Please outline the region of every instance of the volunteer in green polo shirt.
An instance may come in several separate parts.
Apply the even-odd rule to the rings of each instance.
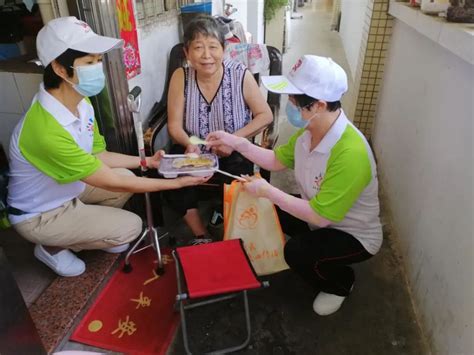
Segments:
[[[84,272],[86,264],[72,252],[87,249],[102,249],[113,254],[127,250],[129,242],[138,236],[142,228],[142,222],[139,216],[121,209],[132,193],[180,188],[205,182],[207,178],[188,177],[171,180],[149,179],[137,177],[127,169],[139,168],[139,158],[107,151],[104,139],[99,132],[92,105],[87,97],[97,95],[104,88],[105,78],[102,66],[102,54],[121,45],[121,39],[99,36],[85,23],[74,17],[65,17],[52,20],[42,28],[37,37],[37,53],[45,69],[43,82],[29,109],[14,131],[10,146],[10,176],[8,192],[9,220],[17,231],[28,240],[36,244],[34,251],[35,256],[58,274],[64,276],[77,276]],[[147,158],[147,165],[151,168],[158,168],[162,152]]]
[[[291,268],[319,291],[313,303],[313,310],[320,315],[327,315],[336,312],[353,289],[355,278],[353,269],[348,265],[367,260],[379,251],[382,241],[382,232],[379,216],[379,207],[376,166],[372,152],[364,136],[346,117],[340,103],[341,96],[347,91],[347,76],[343,69],[329,58],[310,55],[305,55],[297,61],[287,77],[283,76],[262,77],[263,84],[270,91],[290,95],[286,110],[288,119],[298,129],[288,142],[272,151],[255,146],[247,140],[221,132],[213,132],[208,136],[209,146],[227,144],[261,167],[271,171],[293,169],[301,196],[292,196],[272,186],[264,179],[252,177],[245,185],[247,191],[255,195],[268,198],[276,205],[284,232],[291,237],[285,246],[285,259]]]

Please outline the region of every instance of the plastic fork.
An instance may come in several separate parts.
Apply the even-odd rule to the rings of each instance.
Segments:
[[[215,169],[215,171],[222,174],[233,178],[238,180],[242,182],[247,182],[247,180],[242,177],[237,176],[221,170],[217,169]]]

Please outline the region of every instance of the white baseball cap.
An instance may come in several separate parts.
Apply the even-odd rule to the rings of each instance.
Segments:
[[[287,76],[262,76],[262,83],[269,91],[282,94],[305,94],[313,98],[330,102],[339,101],[348,88],[348,83],[347,76],[343,68],[333,61],[331,58],[312,55],[304,55],[295,64],[290,72]]]
[[[48,22],[38,33],[36,43],[38,56],[44,68],[68,49],[71,49],[91,54],[102,54],[122,44],[122,40],[110,37],[100,36],[93,32],[89,25],[75,17],[63,17],[54,19]]]

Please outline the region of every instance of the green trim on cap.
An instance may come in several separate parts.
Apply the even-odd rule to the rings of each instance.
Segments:
[[[273,90],[282,90],[288,87],[288,82],[281,82],[279,83],[271,84],[267,85],[268,87],[269,88]]]

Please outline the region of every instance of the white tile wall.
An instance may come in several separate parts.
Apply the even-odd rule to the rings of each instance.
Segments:
[[[358,62],[357,75],[354,81],[359,83],[359,88],[354,117],[354,124],[365,134],[367,138],[370,138],[375,117],[375,111],[384,69],[384,65],[391,35],[393,19],[387,12],[389,0],[369,0],[366,9],[362,36],[360,56]]]
[[[0,143],[3,147],[8,157],[8,152],[10,140],[11,132],[12,134],[14,128],[19,121],[23,116],[23,114],[11,113],[4,113],[0,112]]]
[[[16,73],[0,72],[0,142],[8,155],[8,149],[11,135],[15,126],[23,116],[28,109],[34,96],[38,90],[39,84],[42,80],[42,74]]]
[[[30,106],[32,100],[34,96],[38,91],[39,85],[42,81],[42,74],[15,73],[14,78],[18,89],[21,102],[23,107],[23,111],[26,112]]]
[[[13,73],[0,72],[0,112],[20,114],[24,112],[22,103],[19,96],[18,89],[15,82]]]

